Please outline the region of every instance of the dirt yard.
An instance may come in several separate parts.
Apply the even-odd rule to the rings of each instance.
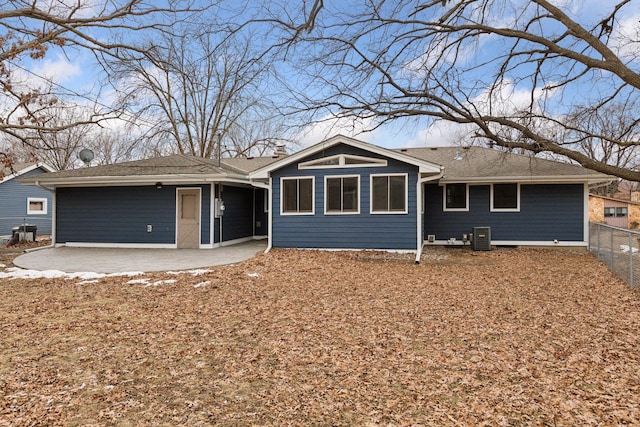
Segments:
[[[542,250],[500,250],[480,252],[458,249],[427,250],[420,265],[412,264],[412,256],[364,252],[336,253],[276,250],[239,265],[212,268],[209,272],[101,278],[95,282],[75,279],[0,279],[0,425],[318,425],[510,425],[640,425],[640,293],[631,291],[591,255]]]

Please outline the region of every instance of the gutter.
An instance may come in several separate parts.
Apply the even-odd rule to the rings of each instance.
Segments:
[[[53,193],[55,192],[55,188],[53,188],[47,187],[39,183],[41,182],[37,180],[35,182],[35,186],[37,186],[37,187],[50,192]]]
[[[422,207],[424,202],[422,199],[422,191],[423,185],[427,182],[437,180],[443,177],[445,168],[441,167],[440,173],[436,175],[419,178],[416,185],[417,189],[417,199],[419,202],[417,208],[417,248],[416,253],[415,264],[419,264],[423,248],[424,242],[423,232],[422,228],[423,222],[423,218]]]

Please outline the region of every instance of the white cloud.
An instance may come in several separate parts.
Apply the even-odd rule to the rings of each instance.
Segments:
[[[58,54],[52,59],[45,59],[35,63],[31,70],[36,75],[59,84],[62,84],[74,81],[82,74],[82,70],[79,64],[69,62],[63,55]]]
[[[618,21],[616,26],[615,24],[610,38],[609,46],[618,56],[627,61],[637,61],[640,57],[640,27],[638,23],[640,20],[640,14],[629,16]]]
[[[351,117],[335,117],[327,116],[304,128],[299,134],[298,142],[301,148],[307,147],[336,135],[341,134],[349,137],[353,137],[366,142],[371,142],[374,138],[371,132],[365,132],[374,126],[374,118],[362,119]]]

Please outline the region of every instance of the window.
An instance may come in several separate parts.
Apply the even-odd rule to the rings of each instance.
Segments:
[[[628,214],[628,208],[626,207],[605,207],[604,210],[604,217],[626,217]]]
[[[350,176],[338,177],[332,176],[330,177],[325,177],[325,213],[359,213],[359,176]]]
[[[337,168],[360,167],[372,167],[387,166],[387,160],[353,155],[340,154],[319,159],[307,161],[298,164],[298,169],[322,169]]]
[[[371,175],[371,213],[407,213],[407,174],[399,174],[397,175]]]
[[[306,177],[302,178],[281,178],[281,214],[314,214],[314,209],[313,203],[314,197],[314,179],[311,177]]]
[[[520,190],[520,186],[516,183],[503,183],[499,184],[493,184],[491,187],[491,211],[506,211],[517,212],[520,208],[520,196],[519,198]]]
[[[47,198],[27,198],[27,215],[47,215]]]
[[[455,183],[451,184],[445,184],[444,193],[444,210],[455,211],[468,211],[468,187],[466,183]]]

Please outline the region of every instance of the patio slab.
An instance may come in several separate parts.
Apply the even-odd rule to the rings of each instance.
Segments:
[[[40,249],[21,255],[13,260],[14,265],[23,269],[40,270],[57,270],[70,273],[81,272],[112,273],[141,271],[146,272],[178,270],[184,270],[236,263],[252,258],[258,253],[265,250],[267,246],[267,240],[246,242],[212,249],[141,249],[119,248],[94,248],[60,247]]]

